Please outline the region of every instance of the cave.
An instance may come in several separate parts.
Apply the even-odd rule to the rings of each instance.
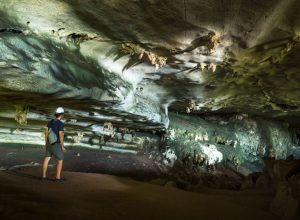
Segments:
[[[300,0],[65,0],[2,0],[0,7],[0,219],[173,219],[250,219],[292,220],[300,217]],[[56,115],[64,115],[58,120],[65,128],[54,132],[48,128]],[[47,180],[42,172],[46,158],[51,158],[48,167]],[[54,134],[56,144],[49,145],[50,157],[47,153],[50,134]],[[59,167],[59,161],[63,161],[62,178],[56,172]],[[54,146],[58,146],[63,159],[54,154]]]

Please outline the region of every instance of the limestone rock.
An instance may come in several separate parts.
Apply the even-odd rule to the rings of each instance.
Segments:
[[[244,182],[243,182],[241,186],[241,190],[251,189],[254,188],[255,185],[254,184],[252,178],[248,177],[247,177]]]
[[[177,188],[177,184],[176,183],[172,181],[168,181],[165,185],[165,187],[170,188]]]
[[[291,189],[287,182],[280,182],[277,187],[277,189],[275,197],[271,203],[270,206],[270,211],[276,215],[282,220],[291,220],[295,219],[296,216],[298,211],[298,203],[297,201],[292,195]]]
[[[266,175],[260,175],[256,181],[255,186],[256,188],[267,189],[270,187],[270,181],[268,176]]]

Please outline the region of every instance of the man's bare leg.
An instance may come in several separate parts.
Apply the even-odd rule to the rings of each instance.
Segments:
[[[43,176],[41,177],[46,178],[47,176],[47,172],[48,164],[51,158],[52,157],[45,157],[43,163]]]
[[[58,160],[57,163],[57,168],[56,179],[61,179],[61,173],[63,164],[63,160]]]

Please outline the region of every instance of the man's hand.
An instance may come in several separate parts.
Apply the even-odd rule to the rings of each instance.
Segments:
[[[61,145],[61,148],[63,152],[66,152],[67,151],[65,147],[63,146],[65,145]]]
[[[67,151],[64,144],[62,143],[59,145],[61,146],[61,150],[64,152],[66,152]]]
[[[61,146],[62,151],[65,152],[66,152],[66,150],[64,146],[64,132],[63,131],[59,131],[59,138]]]

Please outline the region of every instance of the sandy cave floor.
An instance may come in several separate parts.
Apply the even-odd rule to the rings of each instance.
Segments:
[[[268,211],[272,195],[261,191],[237,191],[204,189],[199,193],[188,192],[176,188],[160,186],[147,183],[147,179],[152,179],[162,177],[155,163],[145,155],[135,155],[80,149],[69,149],[65,156],[65,163],[63,176],[67,181],[60,183],[51,181],[40,181],[41,169],[40,163],[44,153],[43,149],[35,147],[0,147],[0,165],[14,169],[0,171],[0,219],[92,219],[198,219],[278,219]],[[55,174],[54,159],[49,168],[49,178],[53,178]],[[75,155],[80,152],[80,157]],[[27,166],[31,164],[35,166]],[[144,180],[142,182],[136,180]]]
[[[112,176],[112,175],[72,172],[64,172],[65,182],[43,181],[38,178],[39,176],[40,167],[26,167],[13,170],[0,172],[0,219],[115,219],[228,219],[278,219],[267,211],[272,196],[265,193],[257,191],[237,191],[211,190],[205,189],[200,193],[193,193],[180,190],[176,188],[158,186],[136,181],[129,178]],[[50,173],[54,174],[54,168],[50,168]]]
[[[64,163],[64,171],[98,173],[129,177],[140,180],[146,181],[161,177],[162,175],[156,163],[144,154],[126,154],[114,152],[110,152],[93,149],[79,148],[71,148],[69,147],[64,155],[65,158]],[[41,165],[45,152],[44,148],[40,147],[24,146],[25,147],[15,146],[0,146],[0,170],[15,168],[21,166]],[[50,162],[50,166],[54,166],[56,162],[53,158]]]

